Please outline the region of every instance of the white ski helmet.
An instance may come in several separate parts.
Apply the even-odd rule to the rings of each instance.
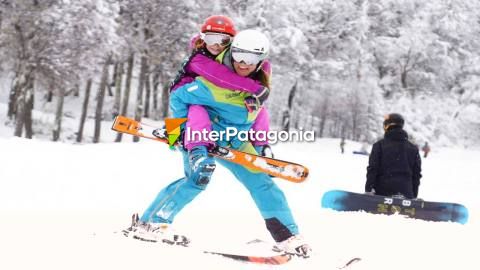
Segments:
[[[259,31],[250,29],[238,32],[233,41],[231,46],[232,48],[232,52],[238,51],[249,52],[258,55],[263,60],[268,56],[270,45],[269,41],[265,34]]]

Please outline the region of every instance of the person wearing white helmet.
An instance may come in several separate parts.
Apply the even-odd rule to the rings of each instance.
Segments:
[[[225,132],[227,128],[234,128],[239,132],[252,130],[255,124],[262,124],[255,121],[261,113],[265,111],[258,96],[243,92],[234,93],[230,90],[217,86],[202,76],[197,76],[193,82],[180,87],[170,94],[170,107],[173,118],[186,118],[189,114],[189,108],[191,104],[201,105],[207,110],[212,126],[212,130],[218,133]],[[248,191],[265,221],[266,227],[279,247],[286,252],[303,257],[310,257],[311,249],[300,235],[299,230],[283,192],[268,174],[251,170],[241,165],[221,159],[215,159],[215,162],[221,164],[232,172]],[[216,57],[216,61],[223,64],[242,77],[249,78],[259,81],[266,87],[270,87],[269,64],[266,60],[270,49],[268,38],[261,32],[254,30],[246,30],[237,33],[230,47],[225,50]],[[197,163],[190,161],[188,155],[184,154],[184,160],[185,176],[162,189],[143,216],[149,216],[155,223],[155,228],[165,228],[169,226],[179,212],[207,187],[210,178],[197,177],[196,172]],[[230,138],[220,137],[214,144],[220,146],[226,146],[253,154],[261,154],[268,149],[268,143],[256,145],[250,140],[244,141],[241,136]],[[206,154],[202,162],[211,158]],[[177,236],[175,239],[184,239]],[[246,100],[247,106],[243,106]]]
[[[254,30],[244,30],[237,35],[234,39],[231,46],[231,54],[234,61],[233,65],[237,73],[242,76],[247,76],[253,72],[260,69],[263,62],[267,57],[270,49],[270,44],[268,38],[262,33],[258,31]]]

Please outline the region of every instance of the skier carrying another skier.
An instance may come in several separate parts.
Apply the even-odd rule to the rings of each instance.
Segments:
[[[263,64],[259,67],[262,71],[256,80],[250,76],[244,77],[239,75],[225,65],[216,61],[215,58],[222,52],[229,47],[233,38],[237,32],[232,21],[229,17],[222,15],[213,15],[206,19],[201,28],[201,33],[193,38],[191,42],[192,53],[184,60],[181,67],[171,85],[170,92],[174,91],[178,88],[194,81],[197,76],[201,76],[214,85],[233,92],[239,91],[252,94],[246,96],[243,103],[249,112],[259,112],[252,127],[253,131],[269,131],[269,115],[266,108],[258,110],[268,98],[270,91],[270,83],[269,78],[271,71],[269,60],[265,60]],[[191,104],[188,109],[186,128],[189,128],[192,132],[205,130],[210,132],[212,129],[210,120],[206,110],[202,105]],[[189,151],[200,149],[207,147],[213,147],[214,143],[207,140],[202,140],[198,138],[184,138],[184,146]],[[259,154],[269,157],[273,157],[272,151],[267,141],[256,140],[251,140]]]
[[[233,23],[228,17],[218,15],[216,19],[209,18],[202,27],[201,40],[196,42],[204,52],[208,51],[212,55],[204,58],[202,63],[194,61],[198,55],[193,52],[191,58],[184,63],[182,71],[175,81],[170,98],[170,107],[175,118],[188,118],[187,126],[192,126],[194,130],[205,130],[223,131],[228,127],[234,127],[239,131],[259,128],[258,120],[268,129],[268,115],[263,107],[263,103],[268,95],[269,75],[265,70],[267,65],[266,59],[270,45],[267,37],[263,33],[253,30],[245,30],[235,36],[231,45],[227,41],[228,37],[236,34]],[[187,238],[171,234],[170,225],[178,213],[201,192],[207,187],[215,168],[215,159],[208,155],[208,149],[217,145],[229,147],[254,154],[262,154],[268,147],[268,142],[252,142],[243,142],[237,137],[229,141],[221,140],[214,142],[200,141],[190,142],[184,141],[185,149],[181,148],[185,172],[185,176],[162,189],[155,199],[143,214],[138,222],[129,229],[136,237],[149,241],[163,239],[173,242],[188,243]],[[240,165],[219,159],[216,161],[228,168],[249,191],[266,223],[267,228],[276,242],[278,247],[289,253],[304,257],[308,257],[312,251],[300,235],[283,192],[279,188],[268,174],[252,171]],[[188,71],[197,64],[202,65],[212,65],[212,71],[207,75]],[[180,81],[192,81],[189,83],[176,87]],[[253,87],[245,87],[247,78]],[[245,90],[232,95],[231,90]],[[212,63],[212,58],[217,55],[215,60],[222,64]],[[209,46],[217,48],[214,52]],[[197,66],[197,71],[204,69]],[[226,77],[231,79],[226,83]],[[214,74],[213,78],[208,76]]]
[[[386,115],[383,125],[385,133],[384,138],[378,141],[372,146],[372,150],[369,159],[369,164],[367,168],[367,180],[365,186],[365,192],[369,194],[374,194],[386,196],[391,196],[400,195],[410,199],[417,198],[420,183],[421,173],[421,161],[418,148],[408,141],[408,134],[403,130],[404,120],[400,114],[394,113]]]

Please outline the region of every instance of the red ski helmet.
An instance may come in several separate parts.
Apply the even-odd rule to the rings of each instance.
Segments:
[[[233,20],[227,16],[221,15],[214,15],[209,17],[204,21],[204,22],[201,28],[201,32],[203,33],[210,32],[223,33],[227,34],[231,36],[235,36],[236,32],[237,32],[235,28]]]

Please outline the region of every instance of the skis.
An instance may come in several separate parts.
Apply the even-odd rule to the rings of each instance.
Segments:
[[[133,213],[131,220],[131,226],[121,231],[123,235],[128,238],[151,243],[156,243],[168,246],[180,246],[186,248],[191,248],[190,241],[186,236],[170,233],[166,229],[168,227],[154,226],[140,222],[138,213]],[[195,249],[202,253],[220,256],[225,258],[244,263],[266,265],[280,265],[285,264],[292,260],[296,256],[279,249],[276,245],[257,239],[245,243],[249,246],[248,253],[254,253],[259,252],[258,247],[252,249],[250,245],[261,244],[262,251],[270,250],[269,255],[261,256],[241,254],[240,253],[213,251],[205,249]],[[360,258],[353,258],[341,267],[338,269],[343,269],[360,260]],[[307,260],[309,258],[302,258]]]
[[[229,148],[217,146],[208,152],[212,155],[212,156],[245,166],[250,169],[266,173],[272,176],[293,182],[298,183],[305,181],[309,172],[308,168],[302,165],[282,160],[255,155]],[[150,139],[166,143],[168,143],[168,135],[165,129],[154,127],[144,123],[139,122],[133,119],[122,116],[117,116],[112,126],[112,130],[119,132]]]
[[[282,265],[286,264],[291,261],[295,258],[298,260],[305,260],[308,262],[309,258],[301,258],[294,255],[277,250],[272,247],[272,251],[276,253],[275,254],[263,256],[247,255],[242,254],[238,253],[228,252],[223,252],[204,250],[200,250],[201,253],[219,256],[228,259],[242,263],[248,264],[267,265]],[[166,244],[168,246],[180,246],[186,248],[191,248],[188,244],[184,245],[185,244],[175,243],[167,240],[155,241],[140,238],[132,237],[132,239],[154,243]],[[347,269],[354,264],[362,260],[361,258],[355,257],[346,262],[341,266],[335,268],[337,269]],[[123,234],[128,237],[128,234]]]
[[[248,263],[262,264],[269,265],[279,265],[284,264],[290,261],[292,257],[292,255],[284,253],[282,254],[270,256],[255,256],[239,255],[227,253],[204,251],[204,253],[210,254],[217,255],[237,261]]]
[[[143,224],[139,221],[139,217],[137,213],[132,215],[131,221],[131,225],[129,228],[122,230],[122,233],[125,237],[145,242],[165,244],[172,246],[180,246],[188,248],[190,247],[190,240],[184,236],[173,234],[171,235],[167,234],[163,235],[162,233],[156,232],[157,228],[147,227],[149,225]],[[250,263],[270,265],[278,265],[287,263],[293,257],[289,254],[283,253],[275,254],[271,256],[252,256],[204,250],[200,250],[200,252],[219,256],[241,262]]]

